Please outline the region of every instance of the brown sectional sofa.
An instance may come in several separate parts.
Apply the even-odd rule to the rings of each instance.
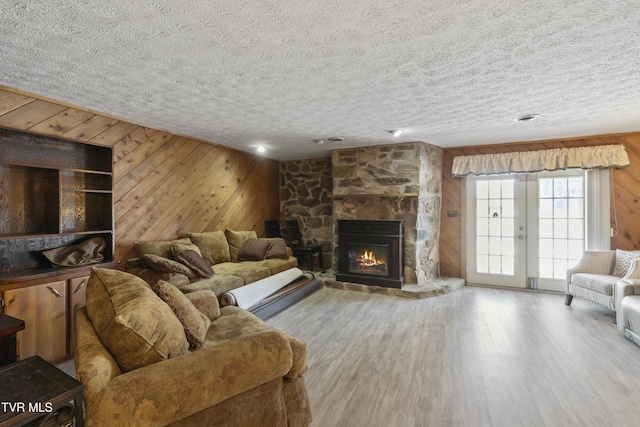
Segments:
[[[217,299],[211,291],[205,290],[184,294],[167,282],[159,282],[151,286],[140,278],[122,271],[94,268],[88,281],[86,305],[76,305],[74,321],[75,360],[78,379],[84,384],[86,426],[192,426],[196,425],[302,427],[311,423],[311,413],[303,375],[308,365],[308,349],[303,341],[271,327],[253,315],[235,306],[219,308]]]
[[[218,298],[224,293],[297,266],[299,262],[292,255],[291,249],[285,245],[283,239],[258,239],[275,241],[280,245],[279,251],[270,256],[268,252],[263,260],[257,255],[254,260],[243,260],[240,256],[245,241],[258,238],[255,231],[235,231],[228,229],[224,231],[218,231],[198,233],[188,233],[186,237],[170,241],[136,242],[134,248],[138,257],[127,261],[125,265],[126,271],[142,278],[149,284],[155,283],[159,280],[164,280],[178,287],[182,292],[187,293],[203,290],[211,290]],[[213,269],[214,274],[209,277],[189,277],[182,273],[163,267],[154,267],[145,262],[145,256],[154,255],[169,260],[174,258],[172,250],[177,245],[195,245],[200,252],[202,257]]]

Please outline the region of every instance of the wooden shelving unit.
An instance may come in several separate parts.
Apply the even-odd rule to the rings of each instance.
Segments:
[[[21,359],[37,354],[49,361],[61,360],[71,353],[70,333],[73,304],[84,301],[85,284],[90,272],[90,266],[68,267],[54,267],[41,253],[46,250],[73,244],[92,237],[102,237],[106,243],[103,262],[95,265],[113,269],[118,265],[114,258],[113,187],[113,148],[8,130],[0,128],[0,305],[4,313],[25,320],[25,330],[18,333],[18,352]]]

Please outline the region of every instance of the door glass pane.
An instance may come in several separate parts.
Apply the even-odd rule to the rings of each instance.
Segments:
[[[483,273],[503,275],[513,275],[515,270],[514,250],[515,246],[514,224],[515,208],[515,179],[478,179],[476,183],[476,269],[478,273]]]
[[[553,197],[553,179],[545,178],[541,178],[539,181],[539,195],[540,199],[549,199]]]
[[[553,200],[551,199],[540,199],[539,212],[539,217],[542,218],[553,218]]]
[[[566,270],[576,264],[581,257],[584,249],[584,176],[575,176],[563,177],[541,178],[538,186],[539,196],[539,247],[538,272],[539,278],[564,279],[566,275]]]

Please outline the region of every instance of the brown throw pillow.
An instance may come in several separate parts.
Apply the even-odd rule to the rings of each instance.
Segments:
[[[246,239],[238,252],[238,260],[243,261],[257,261],[264,260],[266,255],[272,244],[271,242],[265,239]]]
[[[272,238],[263,240],[269,240],[272,244],[266,255],[266,259],[280,258],[281,259],[288,259],[287,248],[286,241],[281,238]]]
[[[187,244],[192,243],[188,238],[178,239],[179,240],[166,241],[134,242],[134,250],[140,259],[144,254],[152,254],[162,256],[166,258],[171,258],[171,246],[175,243],[183,243]]]
[[[181,263],[190,269],[197,273],[198,276],[202,278],[209,278],[214,274],[214,270],[212,268],[199,254],[192,250],[184,250],[175,254],[175,258]]]
[[[237,231],[226,229],[224,233],[228,242],[230,256],[231,262],[236,262],[238,259],[238,255],[239,251],[243,244],[247,239],[256,239],[257,235],[255,231],[251,230],[247,231]]]
[[[196,271],[190,269],[187,265],[158,255],[150,254],[145,254],[140,259],[143,266],[160,273],[180,273],[186,275],[190,280],[199,277]]]
[[[212,321],[204,314],[197,310],[191,301],[177,288],[168,282],[163,281],[159,281],[152,286],[153,291],[169,306],[182,325],[188,342],[192,350],[201,348],[204,342],[207,331]]]

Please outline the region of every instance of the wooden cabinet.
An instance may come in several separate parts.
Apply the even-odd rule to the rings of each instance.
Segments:
[[[17,334],[17,347],[20,359],[24,359],[36,354],[49,361],[57,361],[72,354],[71,341],[73,308],[76,303],[84,301],[87,281],[91,266],[53,266],[43,254],[46,250],[75,244],[93,237],[102,237],[106,244],[101,262],[93,265],[115,269],[118,263],[113,260],[114,240],[113,211],[113,148],[26,133],[0,129],[0,306],[5,314],[24,320],[26,328]]]
[[[66,330],[67,326],[66,313],[66,281],[58,281],[40,285],[7,291],[4,292],[5,314],[21,319],[25,322],[25,329],[17,334],[17,352],[20,360],[37,354],[47,361],[57,361],[65,358],[67,354]]]
[[[37,355],[50,362],[60,361],[72,355],[74,350],[73,345],[73,309],[75,305],[86,301],[86,287],[90,273],[91,266],[74,268],[67,268],[60,270],[56,276],[40,275],[15,277],[13,281],[0,280],[0,304],[3,308],[4,314],[23,320],[25,324],[25,329],[17,333],[17,352],[21,360],[31,356]],[[117,268],[118,262],[97,264],[102,268]]]

